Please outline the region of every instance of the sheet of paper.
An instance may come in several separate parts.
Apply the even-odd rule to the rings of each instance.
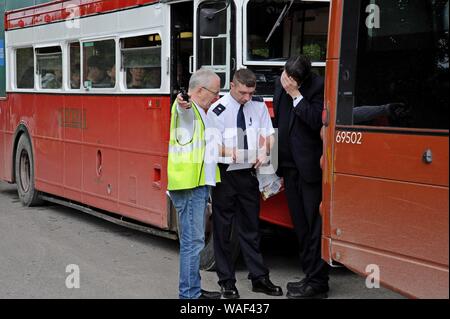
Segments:
[[[254,151],[249,151],[240,149],[236,151],[236,161],[235,163],[231,163],[228,168],[227,171],[231,171],[247,169],[251,168],[256,162],[256,152]]]
[[[246,163],[233,163],[235,164],[230,164],[227,170],[227,171],[231,171],[247,169],[251,168],[253,165],[254,164]]]

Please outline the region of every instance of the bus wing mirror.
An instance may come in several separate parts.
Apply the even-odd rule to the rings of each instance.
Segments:
[[[200,36],[211,37],[216,37],[220,34],[226,34],[226,24],[227,10],[231,4],[231,0],[223,0],[221,1],[216,1],[215,7],[222,2],[224,6],[223,8],[201,8],[199,15],[199,30]]]
[[[215,37],[220,34],[221,26],[221,21],[220,16],[216,14],[217,9],[213,8],[203,8],[200,10],[199,21],[199,26],[200,36],[211,37]]]

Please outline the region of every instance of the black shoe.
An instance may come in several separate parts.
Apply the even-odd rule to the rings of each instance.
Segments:
[[[287,290],[289,290],[293,288],[297,288],[296,289],[300,288],[305,284],[307,283],[308,279],[307,277],[306,277],[301,280],[296,282],[288,282],[287,285]]]
[[[273,284],[268,277],[263,277],[259,279],[252,282],[252,291],[255,292],[259,292],[264,293],[268,295],[275,296],[282,296],[283,294],[282,288]]]
[[[222,297],[228,299],[239,299],[240,297],[239,293],[234,283],[225,283],[220,285],[221,287],[221,289]]]
[[[210,292],[202,289],[201,292],[201,294],[198,299],[221,299],[221,293],[219,292]]]
[[[319,289],[312,286],[308,283],[305,284],[299,288],[293,288],[289,289],[287,294],[287,298],[292,299],[321,299],[328,298],[328,294],[327,294],[329,290],[328,287]]]

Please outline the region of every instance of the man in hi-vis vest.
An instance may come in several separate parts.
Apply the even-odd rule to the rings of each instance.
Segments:
[[[201,289],[200,266],[200,253],[204,246],[204,218],[211,187],[220,181],[220,174],[216,164],[220,145],[214,139],[213,134],[205,134],[212,131],[206,113],[212,102],[218,95],[220,91],[220,79],[213,71],[206,69],[200,69],[192,75],[189,84],[189,97],[179,94],[172,107],[168,163],[168,188],[172,202],[177,210],[179,227],[180,247],[179,299],[220,299],[221,295],[219,292],[208,292]]]

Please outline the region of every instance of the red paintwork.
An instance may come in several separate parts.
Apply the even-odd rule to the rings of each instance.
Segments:
[[[292,220],[290,216],[286,198],[284,192],[270,198],[266,201],[262,201],[261,207],[260,218],[268,222],[289,228],[293,228]]]
[[[36,174],[36,187],[41,191],[59,196],[131,218],[164,229],[168,227],[168,215],[166,197],[167,176],[166,172],[170,114],[170,101],[168,96],[156,96],[150,97],[138,96],[68,95],[40,94],[9,94],[7,100],[0,102],[1,117],[0,128],[0,146],[4,157],[0,171],[2,179],[12,182],[12,157],[15,131],[19,123],[25,124],[31,134],[35,158]],[[283,193],[262,203],[261,219],[287,227],[292,225]]]
[[[270,198],[266,201],[261,201],[261,207],[260,218],[270,223],[278,225],[289,228],[293,228],[292,220],[290,216],[286,198],[284,192],[277,195],[272,198]],[[265,101],[268,108],[270,116],[274,118],[273,100],[269,99]]]
[[[0,130],[2,153],[2,168],[0,172],[3,180],[12,181],[12,157],[15,131],[19,123],[26,125],[32,137],[36,168],[36,185],[37,189],[141,221],[162,228],[167,228],[166,196],[165,192],[167,183],[166,168],[170,113],[170,101],[168,96],[153,97],[80,95],[23,94],[9,94],[7,100],[0,102],[1,118]],[[101,171],[97,170],[99,160],[98,155],[101,151]],[[160,175],[159,180],[155,181],[156,175]]]
[[[0,154],[2,154],[0,157],[0,179],[4,180],[8,179],[6,177],[6,163],[4,159],[5,149],[5,137],[4,130],[6,119],[6,110],[4,101],[0,98]]]
[[[25,8],[9,11],[5,14],[5,29],[10,30],[39,25],[61,21],[74,17],[74,8],[78,8],[75,17],[84,17],[102,13],[110,12],[159,2],[159,0],[57,0],[51,2]]]

